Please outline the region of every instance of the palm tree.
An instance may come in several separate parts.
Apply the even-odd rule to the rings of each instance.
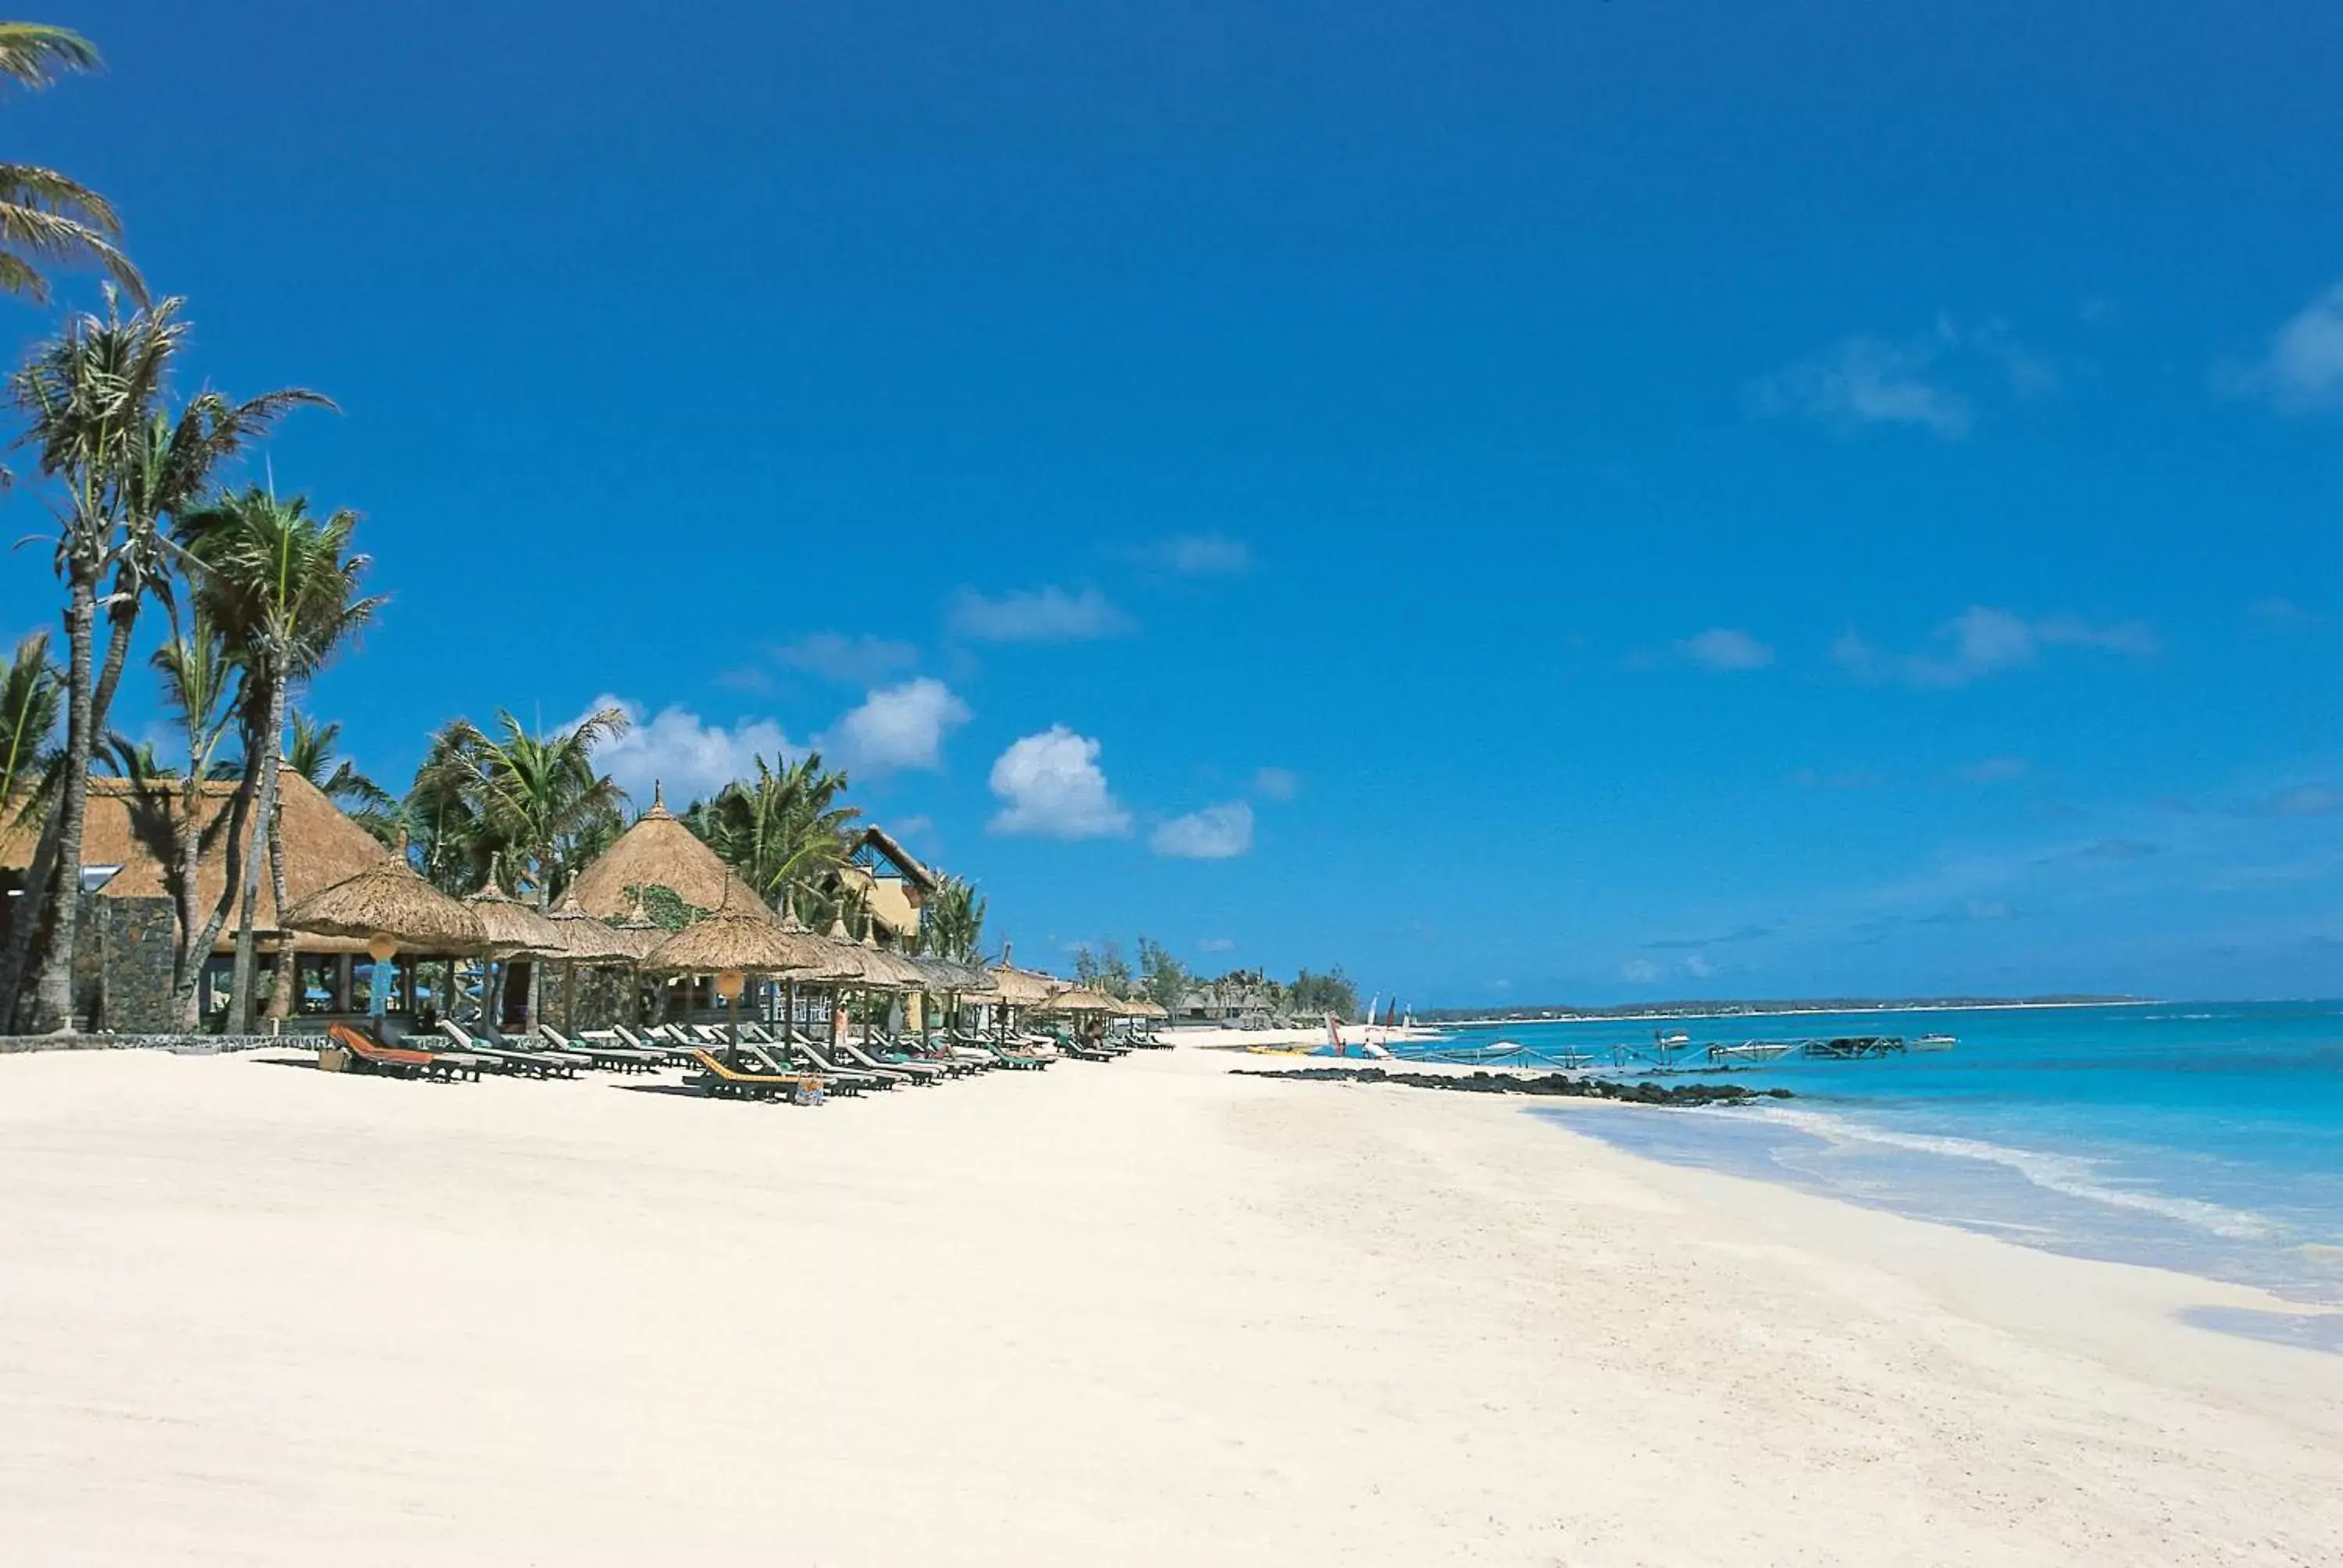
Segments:
[[[199,599],[246,673],[240,707],[245,737],[246,777],[256,779],[261,831],[245,849],[231,1005],[234,1029],[246,1033],[253,1025],[254,930],[264,841],[271,853],[279,910],[284,904],[282,841],[277,803],[287,708],[292,686],[310,678],[371,620],[385,600],[359,594],[369,558],[347,553],[358,518],[347,509],[321,518],[310,512],[305,498],[281,499],[255,486],[179,517],[176,531],[196,568]],[[278,963],[275,1008],[289,1005],[293,965]]]
[[[45,301],[49,289],[40,264],[96,264],[140,301],[146,298],[144,280],[120,250],[121,221],[104,196],[53,170],[27,165],[0,163],[0,291]],[[95,72],[102,63],[94,45],[65,28],[25,22],[0,22],[0,76],[32,90],[45,88],[65,73]]]
[[[290,715],[290,733],[285,747],[284,764],[314,786],[386,847],[396,846],[400,827],[398,802],[345,757],[337,761],[336,749],[343,727],[339,721],[319,723],[296,709]]]
[[[977,966],[983,962],[982,936],[987,903],[970,882],[952,877],[945,877],[935,892],[928,898],[921,910],[918,946],[922,953]]]
[[[756,777],[729,784],[711,800],[696,804],[683,816],[687,825],[769,902],[791,895],[802,916],[822,927],[840,910],[822,904],[823,893],[852,853],[849,829],[860,810],[839,803],[850,782],[845,771],[826,769],[820,753],[813,752],[777,771],[760,756],[755,759]]]
[[[224,865],[240,864],[243,836],[248,827],[254,781],[250,769],[220,761],[219,750],[238,711],[237,670],[225,638],[198,603],[190,625],[152,655],[151,663],[161,678],[166,703],[180,719],[188,759],[170,825],[171,863],[170,885],[176,914],[173,983],[174,1006],[183,1027],[192,1030],[199,1023],[198,984],[201,971],[234,906],[235,878],[224,877],[221,893],[207,914],[197,908],[197,873],[207,842],[225,833]],[[206,782],[231,765],[239,781],[225,814],[205,825],[203,808]]]
[[[188,330],[176,297],[125,317],[110,286],[104,316],[77,315],[9,379],[9,395],[29,420],[24,441],[38,449],[41,472],[58,485],[56,568],[67,584],[66,741],[63,784],[40,844],[0,972],[0,1001],[21,996],[31,940],[48,900],[79,864],[88,771],[145,599],[170,593],[170,548],[161,526],[196,504],[218,468],[296,406],[326,401],[312,391],[286,389],[240,403],[206,390],[173,414],[166,406],[170,376]],[[32,977],[33,1027],[70,1028],[70,961],[76,900],[60,898]],[[94,649],[99,586],[110,572],[109,638],[102,666]]]
[[[423,829],[425,871],[444,889],[466,892],[499,875],[550,900],[617,834],[623,791],[593,764],[598,745],[624,734],[629,722],[621,709],[603,709],[549,736],[529,732],[509,711],[498,711],[494,736],[466,719],[456,719],[435,735],[408,798],[407,814]]]
[[[159,757],[152,741],[134,741],[118,732],[111,733],[93,761],[112,777],[141,785],[174,780],[180,777],[177,769]]]
[[[0,678],[0,827],[7,826],[46,804],[45,786],[53,781],[59,755],[54,745],[55,731],[62,709],[65,682],[63,673],[48,657],[49,635],[45,629],[26,636],[17,644],[12,662]]]

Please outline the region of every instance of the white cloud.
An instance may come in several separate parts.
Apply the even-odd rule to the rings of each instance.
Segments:
[[[1937,350],[1933,344],[1897,346],[1875,337],[1861,336],[1847,337],[1823,357],[1798,364],[1751,384],[1750,405],[1761,414],[1806,417],[1843,428],[1869,425],[1905,425],[1921,427],[1946,439],[1966,436],[1974,420],[1967,399],[1930,378]]]
[[[1292,800],[1300,792],[1301,781],[1299,775],[1290,769],[1275,767],[1263,767],[1257,771],[1253,782],[1253,788],[1256,793],[1266,799],[1282,801]]]
[[[1685,658],[1706,668],[1722,671],[1738,671],[1760,668],[1771,663],[1775,656],[1772,648],[1742,630],[1721,627],[1706,630],[1675,644],[1677,652]]]
[[[1660,965],[1647,960],[1638,959],[1630,960],[1622,966],[1621,972],[1622,979],[1633,984],[1643,985],[1652,984],[1660,979],[1662,972]]]
[[[1696,953],[1687,956],[1683,961],[1684,971],[1689,976],[1695,979],[1704,979],[1712,976],[1715,971],[1714,965],[1703,955]]]
[[[2278,329],[2262,357],[2251,367],[2224,377],[2229,391],[2265,397],[2283,412],[2300,413],[2343,405],[2343,281],[2328,289]]]
[[[2317,618],[2292,600],[2281,596],[2275,596],[2258,600],[2248,608],[2248,615],[2251,620],[2261,627],[2268,628],[2288,628],[2302,626]]]
[[[605,693],[596,699],[587,712],[613,706],[626,712],[631,726],[624,735],[598,746],[594,760],[639,804],[648,803],[655,786],[663,784],[673,809],[679,810],[691,800],[713,795],[726,784],[752,773],[757,756],[776,763],[798,755],[802,749],[790,743],[778,723],[770,719],[744,719],[729,728],[707,723],[690,710],[672,705],[648,718],[643,703]]]
[[[774,650],[782,664],[841,684],[870,686],[917,664],[918,649],[910,643],[866,635],[850,637],[833,631],[815,632]]]
[[[1037,589],[1015,591],[992,598],[970,589],[961,589],[952,602],[949,622],[954,632],[971,640],[1000,643],[1089,640],[1126,635],[1136,629],[1135,623],[1093,588],[1071,593],[1052,585]]]
[[[1131,553],[1142,563],[1176,575],[1192,577],[1241,575],[1251,568],[1253,558],[1249,546],[1242,540],[1216,534],[1175,536],[1139,548]]]
[[[1974,606],[1936,628],[1927,651],[1904,656],[1887,656],[1855,631],[1845,632],[1832,646],[1832,658],[1853,676],[1865,680],[1896,679],[1924,687],[1951,688],[2036,662],[2046,648],[2078,648],[2144,659],[2158,651],[2155,633],[2143,622],[2095,623],[2077,617],[2061,616],[2030,619],[1997,607]]]
[[[865,702],[847,713],[817,741],[852,771],[877,773],[906,769],[935,769],[941,766],[941,747],[947,734],[973,717],[968,706],[940,679],[922,678],[870,693]]]
[[[1128,835],[1131,826],[1131,814],[1114,799],[1097,760],[1101,743],[1061,725],[1013,742],[994,763],[989,787],[1005,804],[988,824],[992,832],[1072,839]]]
[[[1217,954],[1233,951],[1237,944],[1232,939],[1222,937],[1201,939],[1196,946],[1200,951]]]
[[[1151,836],[1150,846],[1157,855],[1181,859],[1214,859],[1235,858],[1250,851],[1255,822],[1251,804],[1239,800],[1209,807],[1161,823]]]

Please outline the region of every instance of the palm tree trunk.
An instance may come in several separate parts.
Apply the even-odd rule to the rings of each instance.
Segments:
[[[287,894],[280,801],[273,805],[266,819],[272,893],[280,934],[275,966],[275,981],[266,1016],[280,1020],[291,1015],[296,980],[296,964],[290,934],[284,930],[283,912],[287,904]],[[275,767],[272,783],[281,782],[281,761]]]
[[[254,992],[256,971],[255,925],[263,856],[269,838],[265,830],[253,833],[245,856],[241,883],[241,902],[236,942],[230,1008],[231,1031],[250,1034],[254,1026]],[[248,737],[247,754],[258,770],[258,806],[263,825],[277,809],[277,769],[284,721],[285,687],[281,679],[270,680],[265,728],[260,734]]]
[[[69,648],[68,678],[69,693],[65,772],[61,793],[55,869],[51,879],[55,891],[54,912],[33,970],[33,1012],[30,1026],[36,1031],[72,1032],[73,948],[79,912],[79,872],[86,808],[88,775],[95,741],[93,731],[93,649],[95,610],[95,577],[76,567],[72,575],[68,615]]]
[[[200,849],[199,828],[191,827],[184,873],[185,900],[187,914],[181,925],[181,950],[175,958],[174,1000],[184,1027],[191,1030],[200,1026],[200,980],[216,942],[236,904],[236,879],[224,877],[221,893],[199,932],[194,926],[196,869]],[[240,864],[256,784],[255,770],[247,767],[230,802],[222,864],[228,868]]]
[[[103,664],[98,670],[92,700],[92,725],[94,732],[102,732],[110,716],[110,706],[125,666],[136,618],[137,601],[135,598],[125,603],[119,602],[110,613],[109,643]]]
[[[40,837],[17,900],[10,911],[10,934],[5,953],[0,953],[0,1030],[12,1031],[21,1025],[20,1013],[29,1013],[29,993],[20,993],[19,982],[28,971],[35,940],[47,913],[55,876],[63,803],[61,794],[53,796],[44,814]]]

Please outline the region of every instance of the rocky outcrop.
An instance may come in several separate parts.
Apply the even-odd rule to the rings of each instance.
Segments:
[[[1597,1099],[1631,1103],[1680,1108],[1747,1104],[1760,1098],[1789,1099],[1792,1091],[1781,1088],[1755,1091],[1737,1086],[1704,1083],[1663,1084],[1649,1081],[1628,1082],[1580,1077],[1560,1072],[1534,1077],[1478,1071],[1466,1075],[1395,1071],[1378,1067],[1323,1067],[1279,1070],[1238,1069],[1238,1075],[1276,1079],[1388,1084],[1461,1092]]]

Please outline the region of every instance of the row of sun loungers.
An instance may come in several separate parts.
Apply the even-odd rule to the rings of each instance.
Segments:
[[[950,1029],[925,1041],[868,1030],[862,1037],[821,1041],[789,1025],[743,1024],[733,1033],[705,1024],[663,1024],[639,1030],[623,1026],[570,1035],[540,1024],[531,1039],[511,1039],[482,1027],[478,1034],[453,1020],[442,1020],[435,1031],[387,1043],[367,1030],[343,1023],[330,1026],[329,1046],[351,1070],[447,1081],[477,1081],[486,1072],[539,1079],[575,1078],[586,1069],[639,1074],[681,1066],[689,1086],[713,1096],[796,1101],[941,1084],[949,1080],[1000,1070],[1039,1071],[1065,1057],[1102,1062],[1129,1052],[1136,1041],[1088,1041],[1030,1033],[1004,1041]]]

